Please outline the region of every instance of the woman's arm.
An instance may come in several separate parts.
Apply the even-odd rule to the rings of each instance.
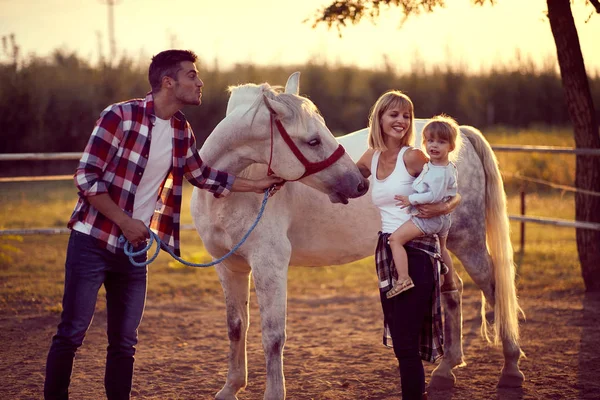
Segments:
[[[425,218],[430,218],[450,213],[454,211],[460,203],[461,197],[459,193],[458,193],[453,197],[448,200],[449,201],[430,204],[424,204],[415,206],[419,212],[418,217]]]
[[[361,157],[357,162],[356,164],[364,178],[368,178],[371,175],[372,171],[370,170],[371,166],[371,162],[373,157],[374,151],[373,149],[368,149]]]
[[[415,177],[419,176],[423,169],[423,167],[429,160],[426,154],[419,149],[412,148],[414,149],[410,149],[404,153],[404,162],[406,167],[409,174]]]

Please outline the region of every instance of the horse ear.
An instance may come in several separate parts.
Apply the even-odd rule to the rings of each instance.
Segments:
[[[285,88],[285,93],[290,94],[299,95],[299,86],[300,72],[295,72],[290,75],[290,76],[287,81]]]
[[[270,100],[267,96],[263,94],[263,98],[264,102],[270,113],[276,116],[281,120],[285,118],[289,113],[287,107],[275,100]]]

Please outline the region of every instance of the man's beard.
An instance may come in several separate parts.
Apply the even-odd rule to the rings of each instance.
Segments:
[[[198,96],[192,97],[191,95],[186,97],[180,96],[176,96],[177,100],[178,100],[185,105],[194,105],[196,106],[201,104],[201,98]]]
[[[201,97],[195,93],[193,94],[195,95],[189,94],[186,97],[185,93],[179,94],[181,93],[178,93],[180,88],[179,83],[177,83],[178,87],[176,89],[176,99],[180,102],[185,105],[192,105],[197,106],[201,104]]]

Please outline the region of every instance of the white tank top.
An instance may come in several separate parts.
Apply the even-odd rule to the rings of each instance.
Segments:
[[[371,166],[372,186],[372,202],[379,208],[382,222],[382,232],[387,233],[393,233],[397,228],[410,219],[408,212],[408,207],[403,209],[396,205],[395,195],[409,195],[415,192],[411,185],[415,179],[407,170],[403,160],[404,154],[411,147],[405,146],[399,152],[394,170],[389,176],[384,179],[377,179],[377,167],[381,152],[377,150],[373,155]]]

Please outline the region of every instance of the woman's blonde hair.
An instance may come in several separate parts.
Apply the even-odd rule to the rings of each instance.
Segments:
[[[380,121],[381,117],[388,109],[397,107],[410,112],[410,124],[406,134],[402,139],[402,146],[412,145],[414,138],[414,107],[412,102],[408,96],[399,90],[389,90],[380,96],[371,109],[369,116],[369,123],[368,144],[369,148],[381,151],[387,150],[384,140]]]
[[[460,129],[458,123],[451,117],[445,114],[441,114],[433,117],[425,124],[422,130],[422,140],[423,148],[426,148],[427,136],[431,135],[435,138],[443,139],[448,141],[450,145],[450,152],[453,156],[449,158],[456,161],[462,141],[461,140]]]

